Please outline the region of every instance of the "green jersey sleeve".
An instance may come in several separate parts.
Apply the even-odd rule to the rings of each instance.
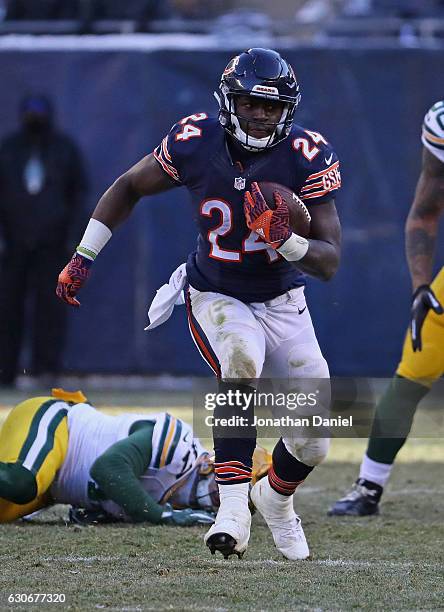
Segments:
[[[164,508],[156,502],[143,488],[139,480],[150,464],[152,453],[152,439],[154,423],[147,421],[143,421],[135,424],[127,437],[114,444],[97,459],[92,466],[90,473],[100,490],[101,496],[119,505],[128,517],[135,522],[146,522],[159,523]]]

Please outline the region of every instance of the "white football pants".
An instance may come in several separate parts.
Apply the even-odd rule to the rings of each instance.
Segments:
[[[329,378],[328,366],[319,347],[305,299],[303,287],[293,289],[267,302],[247,304],[223,294],[199,291],[190,286],[187,298],[188,321],[193,339],[203,358],[220,378],[250,380],[259,378],[288,379],[322,379]],[[317,465],[326,457],[330,439],[322,438],[285,436],[283,440],[288,451],[300,461],[309,466]]]

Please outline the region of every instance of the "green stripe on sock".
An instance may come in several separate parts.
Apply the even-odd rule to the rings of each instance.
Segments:
[[[95,260],[97,254],[90,250],[84,247],[78,246],[76,250],[78,253],[90,259]]]
[[[169,414],[167,414],[161,436],[155,461],[152,467],[159,468],[163,448],[167,434],[171,418]]]
[[[37,411],[34,416],[31,423],[29,431],[18,457],[18,462],[24,462],[29,451],[37,436],[39,425],[41,420],[48,409],[55,403],[61,401],[56,399],[52,399],[43,403]]]
[[[45,443],[38,454],[36,459],[31,468],[31,469],[36,474],[44,462],[48,454],[50,453],[54,446],[55,433],[58,427],[62,421],[67,415],[67,409],[60,409],[56,414],[51,420],[48,427],[47,432],[47,438]]]
[[[177,418],[177,425],[175,435],[172,443],[168,452],[166,460],[165,465],[167,465],[171,462],[176,448],[181,436],[182,429],[182,425],[181,421]]]

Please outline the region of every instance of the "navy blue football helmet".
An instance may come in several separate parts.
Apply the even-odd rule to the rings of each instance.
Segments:
[[[270,49],[252,48],[233,58],[226,67],[222,75],[218,91],[214,94],[219,103],[219,120],[224,129],[228,132],[247,149],[257,151],[274,146],[287,137],[291,128],[295,112],[301,97],[300,90],[293,70],[289,63],[276,52]],[[241,128],[239,119],[244,119],[236,114],[235,96],[246,95],[282,102],[284,106],[281,117],[272,134],[263,138],[255,138],[249,133],[248,120],[246,131]]]

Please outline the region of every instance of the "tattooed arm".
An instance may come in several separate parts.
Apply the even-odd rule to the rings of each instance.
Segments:
[[[414,351],[422,351],[421,330],[428,313],[431,309],[437,314],[443,314],[443,308],[430,286],[432,278],[432,273],[436,238],[440,217],[444,207],[444,163],[424,147],[422,169],[418,182],[414,200],[406,224],[406,253],[412,281],[413,291],[410,325],[412,347]]]
[[[439,218],[444,209],[444,164],[424,147],[421,174],[418,181],[414,200],[407,219],[405,232],[407,260],[409,267],[414,292],[419,286],[431,283],[436,236],[438,231]]]

